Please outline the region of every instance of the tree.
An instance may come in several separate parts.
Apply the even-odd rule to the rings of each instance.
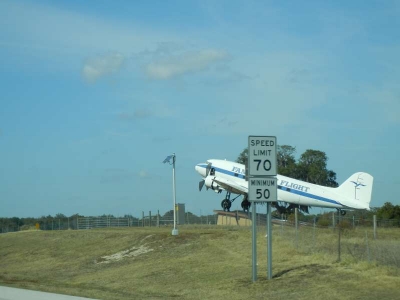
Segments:
[[[382,207],[377,210],[377,214],[378,218],[387,219],[400,219],[400,206],[398,205],[393,205],[392,203],[388,202],[386,202]]]
[[[278,172],[279,174],[290,177],[294,177],[295,176],[296,168],[296,161],[294,155],[296,152],[296,148],[288,145],[281,145],[283,146],[278,145],[277,150],[277,154]]]
[[[339,185],[336,181],[336,173],[331,170],[327,170],[327,161],[328,159],[325,152],[321,152],[323,151],[307,149],[301,156],[297,165],[295,177],[294,178],[311,183],[326,186],[332,187],[336,187]]]
[[[170,210],[164,213],[166,214],[163,215],[163,219],[173,219],[174,213],[174,211],[172,210]]]
[[[59,219],[63,219],[67,218],[64,214],[60,213],[57,213],[55,217],[53,218]]]
[[[236,160],[236,162],[242,164],[246,166],[247,169],[248,155],[248,148],[244,148],[242,152],[241,152]]]

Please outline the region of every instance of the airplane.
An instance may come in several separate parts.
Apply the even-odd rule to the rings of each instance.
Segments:
[[[370,210],[369,204],[371,200],[373,178],[370,174],[363,172],[357,172],[349,177],[346,181],[336,188],[322,186],[298,180],[277,174],[277,180],[278,202],[286,202],[292,205],[302,206],[307,208],[311,206],[329,208],[336,208],[342,215],[346,215],[346,210]],[[243,195],[243,200],[241,204],[243,210],[248,211],[251,204],[248,198],[248,183],[246,173],[245,165],[230,161],[217,159],[211,159],[204,163],[200,163],[195,166],[195,170],[204,178],[199,183],[199,191],[201,191],[204,185],[218,194],[226,190],[226,198],[222,200],[221,205],[224,211],[229,211],[231,207],[232,202],[239,197]],[[231,193],[238,195],[231,200]],[[275,207],[279,207],[275,201]]]

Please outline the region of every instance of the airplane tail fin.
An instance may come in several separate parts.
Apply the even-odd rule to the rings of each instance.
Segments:
[[[339,194],[344,196],[349,199],[353,199],[363,206],[369,209],[369,204],[371,200],[373,182],[373,178],[370,174],[363,172],[359,172],[352,175],[343,183],[337,188]]]

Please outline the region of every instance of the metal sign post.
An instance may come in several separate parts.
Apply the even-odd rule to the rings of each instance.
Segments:
[[[256,224],[256,203],[253,203],[252,208],[252,279],[254,283],[257,279],[257,249],[256,244],[257,240],[256,235],[257,231]]]
[[[277,201],[277,180],[275,176],[277,175],[276,136],[249,136],[248,141],[248,176],[248,200],[253,203],[252,214],[252,268],[253,282],[257,281],[257,271],[256,226],[256,203],[263,202],[267,202],[267,278],[272,280],[272,229],[271,202]]]
[[[271,202],[267,202],[267,278],[268,280],[272,279],[272,225],[271,206]]]

